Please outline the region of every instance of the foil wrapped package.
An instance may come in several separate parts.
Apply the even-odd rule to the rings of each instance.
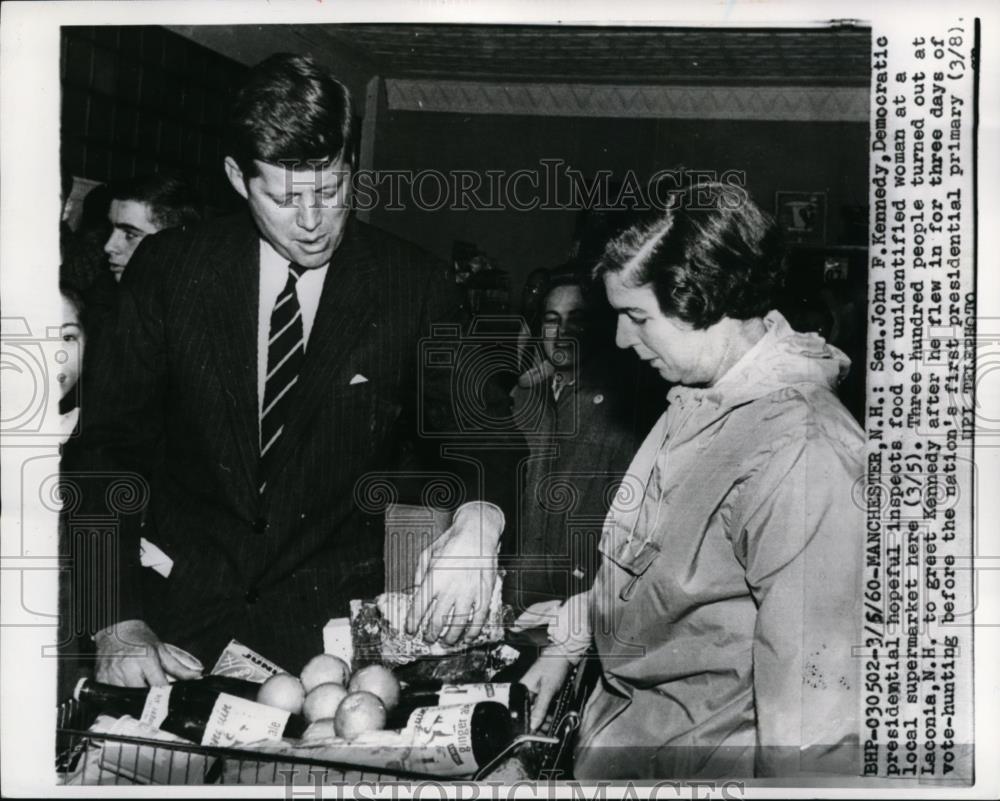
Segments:
[[[501,601],[502,576],[498,576],[491,599],[487,621],[479,635],[473,641],[450,645],[437,641],[430,644],[424,640],[423,627],[412,635],[406,633],[404,625],[414,598],[412,593],[385,593],[370,601],[354,600],[351,604],[351,629],[356,666],[377,663],[389,665],[400,680],[409,683],[427,681],[464,682],[489,681],[502,669],[517,660],[520,653],[502,642],[504,613]]]

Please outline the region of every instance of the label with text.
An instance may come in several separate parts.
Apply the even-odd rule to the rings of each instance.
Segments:
[[[228,747],[269,739],[281,739],[290,714],[286,711],[228,694],[222,693],[218,697],[205,728],[201,745]]]
[[[144,705],[140,720],[143,724],[159,729],[169,712],[169,702],[172,686],[168,685],[150,687]]]
[[[976,320],[974,184],[974,20],[958,17],[931,28],[925,20],[873,30],[868,344],[867,461],[865,490],[857,496],[866,513],[864,637],[857,654],[863,665],[862,722],[863,773],[867,776],[967,782],[972,780],[973,538]]]

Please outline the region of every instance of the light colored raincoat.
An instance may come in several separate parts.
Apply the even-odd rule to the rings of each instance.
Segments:
[[[851,651],[861,644],[861,588],[864,527],[857,483],[862,475],[863,435],[832,390],[850,367],[847,358],[816,335],[796,334],[778,312],[766,316],[767,333],[712,389],[674,387],[668,395],[669,406],[636,455],[606,523],[601,546],[603,562],[590,595],[590,618],[604,675],[586,707],[574,766],[577,778],[687,778],[857,774],[861,659]]]

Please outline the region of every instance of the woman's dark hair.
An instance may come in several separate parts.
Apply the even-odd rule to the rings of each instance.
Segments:
[[[663,314],[682,320],[699,330],[709,327],[725,317],[742,320],[763,316],[775,306],[784,278],[784,250],[779,230],[772,217],[761,210],[740,185],[701,182],[681,191],[667,210],[649,222],[637,223],[609,242],[594,270],[595,277],[625,271],[628,282],[635,286],[651,286]]]
[[[88,334],[88,306],[83,294],[75,287],[60,280],[59,288],[61,295],[74,307],[81,331],[85,338]],[[65,414],[80,404],[81,382],[78,380],[75,386],[59,399],[59,414]],[[83,356],[85,364],[86,356],[86,349]],[[81,365],[81,374],[83,369]]]
[[[83,293],[74,286],[67,282],[61,280],[59,284],[59,291],[64,298],[69,301],[76,311],[81,329],[86,333],[87,329],[87,305]]]
[[[296,161],[304,166],[335,161],[342,155],[347,163],[353,159],[353,124],[349,91],[310,57],[288,54],[274,54],[251,69],[232,106],[227,130],[227,154],[233,157],[247,178],[256,174],[254,160],[273,164]]]

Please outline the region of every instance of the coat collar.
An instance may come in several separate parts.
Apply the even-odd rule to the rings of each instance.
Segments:
[[[818,334],[795,332],[780,312],[773,310],[763,318],[766,333],[721,378],[713,387],[695,388],[676,385],[668,392],[668,400],[673,408],[683,408],[695,403],[724,412],[737,406],[751,402],[778,390],[795,385],[817,385],[833,391],[846,374],[850,366],[850,360],[837,348],[826,343]]]

